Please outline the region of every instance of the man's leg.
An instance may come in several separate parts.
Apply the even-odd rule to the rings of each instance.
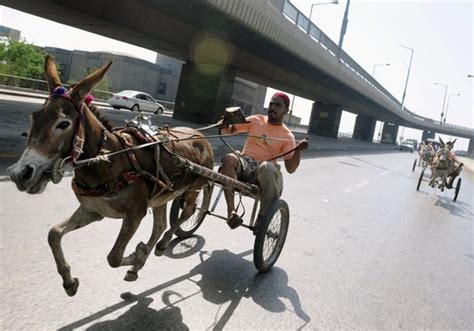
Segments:
[[[234,153],[229,153],[222,158],[221,173],[234,179],[237,179],[237,172],[239,168],[240,164],[238,157]],[[234,192],[232,189],[224,188],[224,193],[227,204],[227,209],[229,217],[235,211],[234,198]]]
[[[280,197],[282,192],[283,186],[283,180],[279,165],[271,162],[263,162],[259,167],[257,176],[259,185],[261,192],[260,196],[261,200],[261,204],[259,214],[259,218],[263,215],[272,202]]]

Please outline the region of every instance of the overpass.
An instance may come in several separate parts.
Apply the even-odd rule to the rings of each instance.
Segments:
[[[234,79],[236,75],[258,83],[287,91],[315,101],[308,130],[313,133],[336,138],[342,109],[358,114],[354,131],[355,139],[372,140],[376,120],[385,122],[384,135],[395,139],[399,125],[424,130],[424,137],[434,136],[435,132],[471,139],[470,150],[474,148],[474,129],[447,124],[417,115],[401,106],[400,102],[329,38],[313,24],[287,0],[254,1],[250,0],[106,0],[84,1],[62,0],[1,0],[7,6],[55,21],[153,50],[186,61],[183,67],[176,103],[175,118],[201,123],[213,122],[218,119],[230,101]]]

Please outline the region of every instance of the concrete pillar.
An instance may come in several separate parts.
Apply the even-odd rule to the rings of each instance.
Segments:
[[[328,137],[337,138],[342,111],[342,107],[336,104],[324,104],[315,102],[313,105],[310,119],[308,129],[308,133]]]
[[[361,115],[358,115],[356,118],[353,134],[353,139],[356,139],[365,141],[372,142],[375,130],[376,123],[376,119],[374,117],[370,117]]]
[[[191,63],[187,63],[183,65],[176,99],[173,117],[179,120],[183,120],[202,124],[215,123],[222,115],[225,109],[231,105],[231,99],[235,77],[235,71],[227,69],[220,70],[217,66],[209,65],[205,66],[210,70],[202,70],[204,65],[200,65],[199,68]]]
[[[399,126],[397,124],[389,123],[384,123],[382,134],[381,143],[392,144],[396,144],[397,137],[398,131]]]
[[[474,139],[470,139],[469,141],[468,150],[468,155],[470,156],[474,156]]]
[[[430,138],[433,139],[435,138],[435,132],[433,131],[427,130],[423,130],[422,137],[422,141],[427,141],[425,140]]]

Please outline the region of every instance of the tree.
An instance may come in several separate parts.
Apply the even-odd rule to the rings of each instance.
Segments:
[[[0,73],[36,79],[44,79],[44,67],[43,69],[45,54],[44,50],[39,47],[35,46],[24,41],[9,40],[8,43],[0,43]]]

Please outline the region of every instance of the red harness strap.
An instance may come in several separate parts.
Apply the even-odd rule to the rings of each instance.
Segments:
[[[98,186],[94,188],[88,188],[82,187],[75,182],[77,181],[72,180],[72,187],[75,193],[84,196],[111,196],[115,195],[120,191],[124,189],[135,181],[139,177],[135,171],[130,172],[124,173],[121,177],[114,179],[109,182]]]

